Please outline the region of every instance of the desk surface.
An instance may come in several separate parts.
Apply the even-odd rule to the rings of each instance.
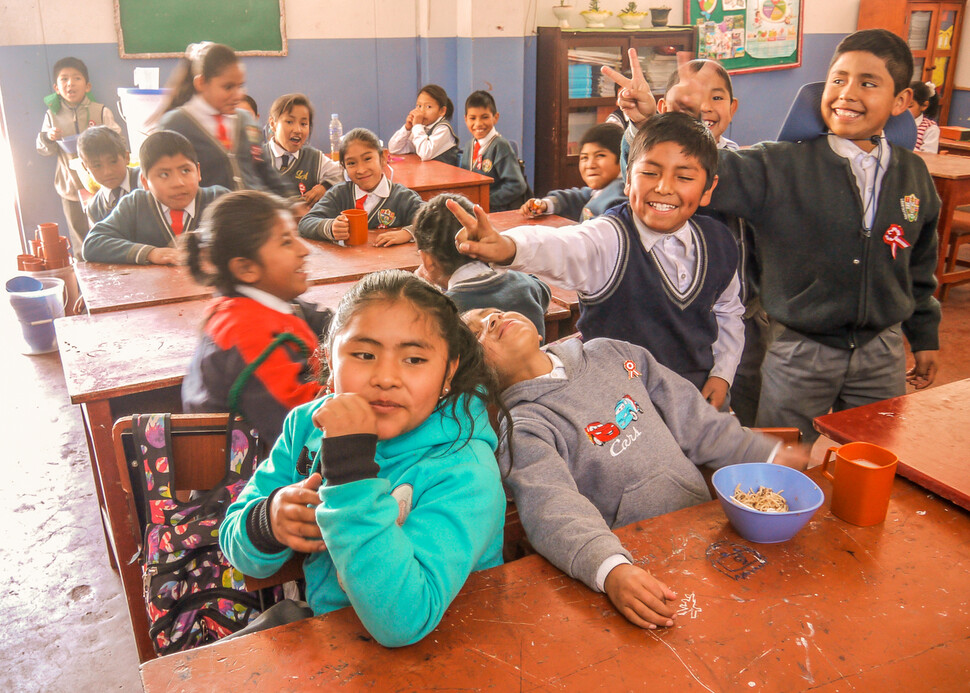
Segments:
[[[922,152],[916,153],[923,159],[927,166],[929,173],[935,178],[958,179],[970,178],[970,158],[966,157],[952,156]]]
[[[144,266],[80,262],[76,268],[77,278],[89,312],[93,314],[98,313],[208,298],[212,290],[195,282],[186,267]],[[419,265],[419,258],[413,242],[387,247],[376,247],[372,245],[381,231],[372,229],[369,234],[369,243],[361,246],[343,247],[329,242],[305,241],[310,251],[305,261],[310,285],[338,282],[357,279],[372,271],[392,268],[413,270]]]
[[[680,595],[677,627],[647,632],[632,626],[614,611],[604,595],[595,594],[536,555],[471,576],[437,628],[417,645],[391,650],[374,643],[350,609],[143,664],[142,675],[146,692],[233,690],[301,691],[329,686],[360,690],[638,690],[704,691],[739,690],[803,691],[872,690],[964,690],[970,675],[970,563],[966,550],[970,514],[898,478],[885,524],[862,529],[831,516],[828,501],[793,541],[764,546],[745,542],[730,529],[718,503],[707,503],[632,525],[617,532],[634,555]]]
[[[438,161],[423,161],[415,154],[389,155],[387,167],[392,170],[394,181],[420,194],[426,192],[441,192],[447,190],[473,187],[484,185],[489,186],[494,180],[490,177]]]
[[[815,418],[815,429],[839,443],[862,441],[870,442],[891,450],[899,457],[898,474],[970,510],[970,380],[966,379],[879,402]]]

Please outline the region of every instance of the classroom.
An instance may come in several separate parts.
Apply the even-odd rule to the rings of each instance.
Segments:
[[[966,473],[970,390],[970,257],[957,241],[970,235],[970,193],[970,140],[955,130],[941,133],[940,155],[921,155],[942,201],[934,237],[941,247],[935,274],[950,279],[939,292],[939,366],[931,386],[880,402],[816,418],[807,476],[825,495],[820,508],[792,540],[762,544],[741,537],[718,501],[678,505],[614,532],[637,566],[678,593],[659,600],[677,614],[673,628],[638,629],[606,592],[533,552],[516,515],[506,515],[504,564],[466,574],[419,643],[386,648],[351,607],[204,648],[154,658],[143,610],[136,625],[131,606],[140,594],[143,525],[118,470],[139,462],[116,455],[115,414],[182,412],[187,372],[216,286],[202,285],[186,265],[75,263],[73,273],[85,298],[78,315],[58,319],[53,352],[26,354],[13,297],[3,297],[0,318],[9,337],[0,350],[0,380],[7,383],[0,436],[9,445],[0,467],[1,580],[8,586],[0,600],[0,682],[11,690],[209,690],[224,684],[251,690],[300,690],[341,685],[348,688],[597,690],[602,688],[684,690],[962,690],[970,678],[970,559],[964,538],[970,527],[970,475]],[[549,103],[576,99],[549,86],[560,78],[557,5],[567,5],[570,30],[583,28],[587,0],[362,0],[279,0],[283,55],[240,55],[247,93],[256,101],[261,136],[277,96],[301,91],[316,111],[306,142],[330,156],[329,122],[337,114],[345,135],[359,127],[373,132],[384,150],[410,114],[423,85],[439,84],[454,103],[453,130],[458,150],[480,161],[466,122],[466,97],[479,90],[491,96],[501,117],[495,128],[511,145],[513,165],[539,201],[555,189],[584,185],[577,173],[579,144],[568,130],[587,116],[600,122],[616,105],[612,89],[575,107],[556,129]],[[82,60],[90,74],[90,99],[107,105],[127,138],[118,92],[156,68],[160,87],[179,69],[178,57],[122,57],[120,1],[30,0],[0,3],[0,244],[7,280],[32,268],[17,265],[43,224],[56,223],[66,238],[69,224],[53,183],[58,157],[38,154],[38,126],[45,122],[54,64],[67,55]],[[918,53],[929,79],[945,74],[945,126],[970,128],[970,44],[959,40],[970,28],[965,0],[908,5],[914,0],[641,0],[640,10],[671,4],[667,29],[631,30],[632,44],[668,59],[700,45],[690,17],[769,4],[796,7],[799,57],[776,67],[730,74],[738,110],[722,135],[742,148],[777,139],[802,85],[824,80],[837,45],[859,28],[881,27],[889,5],[903,12],[951,13],[944,58]],[[377,269],[415,271],[430,282],[421,238],[411,231],[385,248],[372,245],[393,223],[394,212],[372,225],[366,245],[341,247],[333,218],[307,232],[325,214],[311,203],[289,234],[306,238],[301,298],[333,310],[360,278]],[[574,228],[561,207],[533,219],[490,198],[488,168],[459,168],[390,147],[383,181],[415,191],[414,206],[441,192],[458,192],[483,207],[493,228],[519,240],[541,225]],[[839,518],[821,463],[830,449],[855,440],[887,447],[900,458],[884,523],[861,527]],[[590,423],[581,439],[596,454],[619,456],[649,425],[635,394],[616,404],[616,424]],[[574,333],[588,306],[577,291],[545,278],[547,294],[536,323],[547,344]],[[619,35],[622,0],[600,0],[610,36]],[[900,201],[905,218],[936,207],[923,200]],[[877,244],[894,258],[907,242],[888,235]],[[591,29],[570,49],[602,49]],[[638,355],[622,363],[632,381],[643,369]],[[246,5],[276,12],[276,1],[245,0]],[[335,164],[335,191],[352,172]],[[487,359],[487,315],[480,328]],[[819,284],[837,275],[816,269]],[[232,13],[235,0],[212,2]],[[193,3],[166,0],[177,12]],[[956,266],[944,268],[951,243]],[[915,363],[907,341],[907,368]]]

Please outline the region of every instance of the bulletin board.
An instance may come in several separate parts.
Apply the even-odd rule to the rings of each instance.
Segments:
[[[717,59],[731,74],[800,67],[801,63],[802,45],[802,13],[804,0],[685,0],[684,16],[688,18],[688,23],[698,28],[697,58]]]
[[[114,0],[114,15],[119,44],[119,53],[122,58],[148,58],[181,57],[189,44],[206,41],[226,44],[242,55],[283,56],[288,53],[285,30],[284,0]]]

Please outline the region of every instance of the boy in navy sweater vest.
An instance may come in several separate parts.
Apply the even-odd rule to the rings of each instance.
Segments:
[[[737,244],[725,226],[711,218],[693,215],[699,205],[708,203],[716,183],[717,148],[705,125],[683,113],[666,113],[652,117],[637,136],[632,147],[625,191],[630,201],[580,225],[555,229],[535,226],[518,227],[500,235],[492,227],[483,211],[476,207],[476,218],[449,202],[449,208],[465,226],[456,239],[461,252],[477,259],[531,272],[550,282],[579,292],[581,313],[578,325],[585,339],[608,337],[637,344],[649,350],[659,362],[691,381],[713,406],[722,408],[740,356],[743,331],[739,293]]]

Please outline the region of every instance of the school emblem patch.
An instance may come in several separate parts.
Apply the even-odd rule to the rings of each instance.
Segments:
[[[394,221],[396,217],[395,213],[391,209],[382,208],[378,210],[378,220],[382,228],[390,227]]]
[[[904,217],[908,222],[915,222],[918,216],[920,201],[918,197],[914,194],[910,194],[900,199],[900,203]]]
[[[488,159],[483,159],[481,168],[484,173],[488,173],[492,168],[492,161]]]

